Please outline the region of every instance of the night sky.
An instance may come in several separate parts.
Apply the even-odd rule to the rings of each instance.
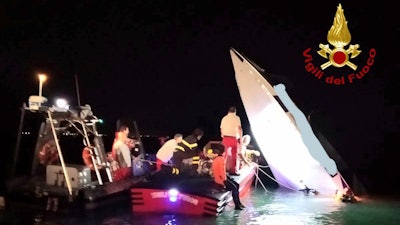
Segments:
[[[384,37],[393,37],[383,26],[387,18],[382,12],[383,4],[373,3],[341,2],[352,38],[350,43],[359,44],[363,54],[351,61],[361,66],[365,64],[371,47],[377,51],[374,64],[367,75],[351,84],[336,86],[319,80],[305,70],[303,51],[311,47],[315,58],[319,43],[327,44],[327,33],[332,25],[339,1],[313,1],[289,3],[284,0],[269,6],[266,1],[199,1],[195,4],[182,1],[63,1],[34,0],[26,1],[2,1],[0,8],[0,85],[3,107],[3,118],[1,134],[8,142],[6,151],[14,147],[19,120],[19,109],[23,102],[27,102],[29,96],[38,94],[38,73],[46,73],[48,77],[42,93],[51,101],[57,97],[66,97],[73,106],[78,104],[75,81],[78,77],[80,104],[90,104],[95,114],[104,120],[107,131],[111,134],[115,129],[116,121],[121,118],[129,118],[137,121],[141,134],[172,135],[177,132],[187,134],[199,125],[204,129],[206,139],[219,139],[219,121],[230,105],[236,105],[246,133],[251,132],[236,84],[229,50],[232,46],[266,70],[268,77],[275,82],[284,82],[289,94],[297,105],[306,115],[311,114],[311,121],[315,128],[320,130],[346,162],[352,167],[368,188],[378,192],[393,192],[388,186],[394,187],[394,176],[399,177],[392,167],[397,160],[385,145],[391,145],[396,137],[398,100],[392,94],[396,84],[390,75],[399,71],[399,63],[384,55]],[[339,76],[348,76],[349,68],[333,68],[326,70]],[[313,62],[324,62],[321,56]],[[393,29],[398,35],[399,25]]]

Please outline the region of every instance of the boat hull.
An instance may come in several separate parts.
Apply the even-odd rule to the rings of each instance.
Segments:
[[[53,176],[56,172],[61,170],[59,166],[48,165],[47,168],[47,176],[22,176],[11,179],[7,182],[7,192],[6,199],[7,205],[13,205],[17,207],[25,207],[43,209],[61,212],[66,212],[86,210],[92,210],[114,202],[126,201],[131,187],[144,180],[145,175],[135,176],[111,182],[106,182],[100,185],[98,181],[91,179],[91,172],[87,167],[79,165],[67,165],[66,167],[70,175],[72,190],[71,195],[66,187],[63,176]],[[55,197],[58,201],[57,209],[49,208],[47,201]],[[100,170],[101,177],[106,177],[106,171]],[[132,167],[133,172],[137,172],[135,167]]]
[[[217,216],[221,214],[225,208],[232,200],[231,192],[226,190],[222,190],[215,188],[214,182],[211,177],[203,177],[199,178],[193,178],[181,180],[177,179],[171,182],[159,182],[156,180],[136,185],[131,188],[132,213],[173,213],[189,215],[206,216]],[[240,176],[231,176],[239,185],[240,196],[244,196],[251,189],[255,176],[256,166],[244,166],[240,171]],[[173,189],[178,191],[178,193],[171,191]]]

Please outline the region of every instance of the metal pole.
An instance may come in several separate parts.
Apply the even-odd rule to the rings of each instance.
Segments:
[[[95,131],[94,144],[95,145],[94,150],[96,155],[101,157],[98,157],[99,161],[101,161],[101,164],[105,165],[105,167],[109,182],[113,182],[112,176],[110,168],[110,164],[107,159],[103,157],[104,151],[104,145],[102,141],[100,143],[100,138],[101,138],[97,131],[97,129],[95,125],[95,123],[93,123],[94,131]]]
[[[51,114],[50,109],[47,110],[48,116],[49,121],[50,119],[50,123],[52,130],[53,136],[55,141],[59,157],[63,171],[69,194],[72,195],[72,189],[68,172],[67,173],[66,167],[61,150],[58,139],[53,122],[53,120]]]
[[[39,101],[38,105],[40,108],[42,101],[42,91],[43,83],[47,78],[48,77],[44,74],[40,74],[38,75],[39,79]]]
[[[43,82],[41,78],[39,81],[39,108],[41,106],[42,98],[42,88]]]
[[[77,96],[78,106],[81,106],[80,97],[79,87],[77,74],[75,74],[75,78],[76,90]]]

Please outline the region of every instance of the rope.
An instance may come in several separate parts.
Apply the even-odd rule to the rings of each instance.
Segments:
[[[272,180],[279,184],[281,186],[286,187],[286,188],[297,192],[298,191],[302,191],[300,190],[294,189],[283,184],[279,182],[264,171],[260,169],[259,168],[259,167],[264,168],[270,167],[268,166],[257,166],[257,170],[262,172],[263,173]],[[323,196],[331,197],[329,196],[331,195],[323,195],[319,193],[318,194],[318,195]],[[317,189],[316,191],[318,192]],[[313,190],[312,188],[311,190]],[[260,182],[261,184],[261,181]]]
[[[269,178],[280,185],[281,186],[283,186],[289,189],[294,191],[298,191],[298,190],[291,188],[279,182],[274,178],[264,171],[259,168],[267,168],[270,166],[258,166],[255,168],[259,171],[260,171]],[[258,176],[257,174],[257,177],[259,180]],[[260,183],[262,183],[261,180]],[[262,185],[264,186],[263,183]]]
[[[137,159],[137,160],[142,162],[146,162],[150,163],[150,165],[156,164],[158,162],[155,161],[143,159]],[[175,165],[167,163],[162,163],[162,165],[173,167]]]
[[[142,159],[138,159],[138,161],[147,162],[152,163],[150,164],[155,163],[157,162],[155,161],[148,160]]]
[[[258,170],[259,172],[258,166],[256,166],[257,170],[256,172],[255,170],[255,176],[262,186],[265,192],[269,192],[268,191],[267,189],[261,180],[258,175]],[[255,187],[257,184],[258,183],[255,183]],[[253,169],[254,171],[254,168]]]
[[[262,181],[258,174],[258,171],[261,171],[262,173],[272,180],[277,183],[281,186],[283,186],[289,189],[294,191],[298,191],[298,190],[291,188],[279,182],[274,178],[260,168],[269,168],[269,166],[268,165],[264,166],[258,164],[254,162],[252,163],[257,165],[252,169],[257,171],[255,171],[255,176],[256,178],[260,183],[265,191],[265,192],[269,192],[268,191],[265,185]],[[155,161],[143,159],[139,159],[139,161],[145,162],[149,162],[150,164],[155,163],[157,162]],[[173,166],[172,164],[164,163],[163,164],[163,165],[168,166],[174,167]]]

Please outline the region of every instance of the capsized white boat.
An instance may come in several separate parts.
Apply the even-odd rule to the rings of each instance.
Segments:
[[[330,158],[317,138],[314,134],[312,129],[305,116],[301,111],[292,101],[287,93],[283,84],[273,86],[263,77],[261,68],[231,47],[230,53],[235,73],[236,80],[240,94],[251,128],[254,137],[261,152],[267,161],[270,168],[278,184],[282,187],[294,190],[301,190],[308,188],[315,190],[320,194],[334,196],[339,193],[343,193],[344,188],[350,188],[338,170],[335,161]]]

